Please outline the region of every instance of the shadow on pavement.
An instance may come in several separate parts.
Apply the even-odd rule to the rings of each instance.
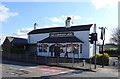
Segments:
[[[95,72],[97,72],[91,69],[87,69],[81,68],[71,67],[58,65],[48,65],[46,66],[50,66],[53,67],[51,66],[56,67],[54,66],[59,67],[71,69],[78,70],[88,71]]]
[[[53,77],[59,77],[63,75],[70,75],[75,74],[79,74],[83,72],[84,71],[80,70],[78,71],[73,71],[66,73],[62,73],[54,75],[44,76],[38,77],[41,79],[52,79]],[[56,79],[57,78],[55,78],[55,79]]]

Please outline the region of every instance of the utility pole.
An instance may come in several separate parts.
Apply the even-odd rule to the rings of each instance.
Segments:
[[[105,29],[108,29],[105,27],[99,27],[100,30],[101,28],[101,35],[100,39],[102,40],[102,52],[103,56],[102,61],[102,68],[104,68],[104,47],[105,35]]]

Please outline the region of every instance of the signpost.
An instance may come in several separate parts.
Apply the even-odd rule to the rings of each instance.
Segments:
[[[101,35],[100,39],[102,40],[102,52],[103,56],[102,61],[102,66],[104,69],[104,47],[105,35],[105,29],[108,29],[105,27],[99,27],[100,30],[101,28]]]

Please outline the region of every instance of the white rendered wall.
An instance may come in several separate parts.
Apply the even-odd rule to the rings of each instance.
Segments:
[[[84,42],[82,45],[82,49],[81,58],[89,58],[89,31],[76,31],[78,32],[74,32],[74,35],[82,41]]]
[[[95,55],[95,43],[91,44],[90,45],[90,57],[94,55]],[[95,33],[95,31],[97,34],[97,28],[99,27],[96,27],[96,31],[95,30],[94,26],[93,25],[90,29],[90,35],[91,33]],[[99,53],[99,46],[96,46],[96,54]],[[96,44],[98,43],[97,41]]]
[[[90,57],[89,46],[89,31],[77,31],[73,33],[75,34],[74,35],[82,41],[84,42],[82,45],[82,53],[80,54],[80,58],[89,58]],[[37,44],[37,42],[46,38],[49,37],[49,33],[44,33],[46,34],[33,34],[29,35],[29,39],[31,40],[28,40],[30,44]],[[75,58],[77,57],[76,55]],[[70,56],[72,56],[71,54]]]
[[[42,34],[32,34],[28,36],[28,43],[31,44],[37,44],[37,42],[42,40],[48,37],[49,37],[49,33],[44,33]]]
[[[82,45],[82,53],[80,54],[80,58],[88,58],[94,54],[93,51],[93,45],[90,45],[89,40],[89,33],[92,31],[77,31],[73,33],[75,34],[74,35],[82,41],[84,42]],[[31,44],[37,44],[37,42],[46,38],[49,37],[49,33],[45,33],[41,34],[32,34],[28,36],[28,43]],[[77,57],[79,56],[75,56],[75,58]],[[63,55],[62,53],[61,56]],[[70,56],[72,56],[71,54]]]
[[[89,56],[90,57],[94,55],[93,49],[94,51],[93,46],[93,44],[90,44],[89,49],[90,47],[89,53],[90,51]]]

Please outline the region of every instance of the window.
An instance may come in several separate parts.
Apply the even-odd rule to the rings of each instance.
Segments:
[[[48,45],[46,44],[43,44],[39,45],[39,52],[47,52]]]
[[[82,44],[80,44],[80,53],[82,53]]]
[[[65,52],[72,53],[72,44],[67,44],[66,47],[67,47],[67,51]]]
[[[65,53],[66,51],[66,46],[64,45],[62,45],[61,50],[62,53]]]
[[[77,44],[73,44],[73,46],[72,48],[72,44],[68,44],[66,45],[67,47],[67,51],[68,53],[72,53],[72,49],[74,54],[78,54],[79,50],[79,45]]]
[[[43,52],[47,52],[48,45],[47,44],[43,44]]]
[[[79,52],[79,45],[78,44],[74,44],[74,52],[73,50],[74,54],[78,54]]]
[[[42,45],[39,45],[39,52],[42,52]]]

